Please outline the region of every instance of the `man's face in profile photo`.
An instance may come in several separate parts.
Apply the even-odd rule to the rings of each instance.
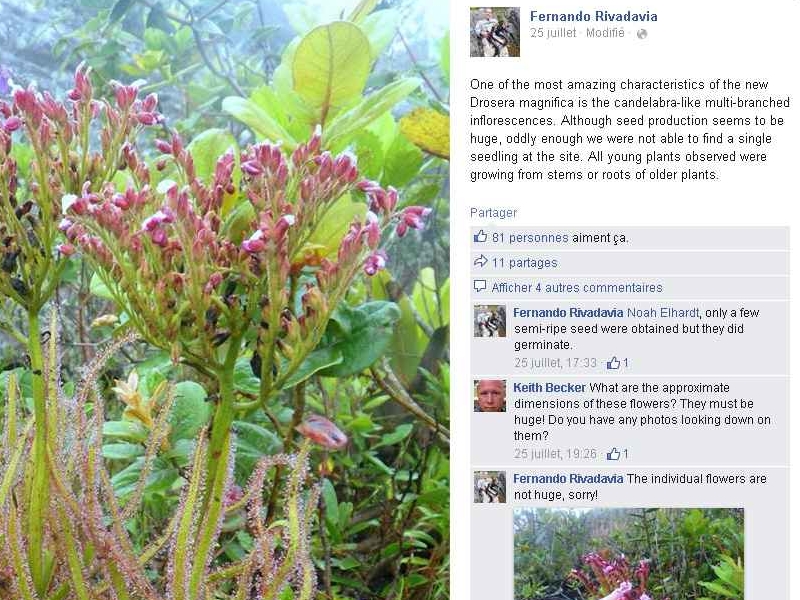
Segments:
[[[505,382],[502,380],[479,380],[477,387],[477,393],[478,405],[481,412],[500,412],[504,410],[505,406]]]

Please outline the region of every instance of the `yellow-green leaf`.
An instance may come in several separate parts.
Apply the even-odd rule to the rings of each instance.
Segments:
[[[420,107],[414,110],[400,120],[400,130],[407,138],[424,151],[442,158],[449,159],[449,135],[450,123],[449,116],[431,108]]]
[[[371,66],[370,45],[368,38],[357,25],[343,21],[337,21],[314,29],[301,39],[293,58],[292,69],[293,88],[308,104],[319,109],[319,122],[324,124],[328,117],[343,107],[358,99],[364,89]]]

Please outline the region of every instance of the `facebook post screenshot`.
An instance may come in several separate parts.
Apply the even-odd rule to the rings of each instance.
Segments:
[[[790,594],[792,536],[790,432],[797,425],[790,399],[790,343],[797,333],[789,302],[795,284],[789,269],[795,254],[800,80],[796,67],[800,5],[796,2],[586,2],[571,0],[496,6],[453,5],[451,41],[453,284],[458,304],[453,305],[452,406],[455,457],[469,454],[468,466],[459,460],[453,486],[453,511],[466,516],[464,526],[453,529],[454,545],[460,550],[453,581],[453,597],[511,600],[785,600],[798,597],[797,581]]]
[[[797,318],[798,204],[800,200],[800,0],[511,0],[490,4],[446,0],[0,0],[0,600],[800,600],[798,500]]]

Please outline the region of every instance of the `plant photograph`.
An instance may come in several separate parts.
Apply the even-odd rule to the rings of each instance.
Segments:
[[[0,600],[302,600],[440,599],[449,598],[449,41],[446,6],[437,9],[417,0],[306,2],[206,0],[4,0],[0,4],[0,467]]]
[[[744,600],[744,510],[736,508],[624,508],[562,509],[524,508],[514,510],[514,600]]]

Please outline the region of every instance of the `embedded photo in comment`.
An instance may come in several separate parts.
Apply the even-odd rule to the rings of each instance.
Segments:
[[[744,510],[739,508],[520,508],[514,510],[514,600],[709,600],[721,598],[744,598]]]

